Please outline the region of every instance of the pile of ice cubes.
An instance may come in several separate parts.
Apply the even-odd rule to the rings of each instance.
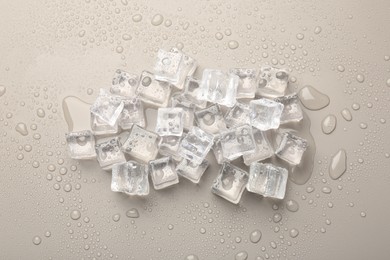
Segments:
[[[283,199],[285,195],[288,173],[287,169],[262,161],[275,156],[293,166],[299,165],[307,146],[307,141],[291,132],[280,133],[280,143],[274,148],[265,134],[269,131],[278,131],[279,125],[302,121],[303,116],[297,94],[287,94],[289,76],[286,70],[267,66],[261,67],[259,72],[254,69],[237,68],[226,71],[215,69],[204,69],[201,80],[193,77],[197,64],[196,60],[173,47],[170,51],[159,50],[153,72],[143,71],[140,76],[117,69],[110,89],[101,89],[98,97],[90,109],[92,131],[88,130],[66,134],[71,157],[75,159],[87,159],[96,158],[103,170],[112,170],[111,190],[132,195],[144,196],[149,194],[149,175],[155,190],[159,190],[179,183],[179,176],[185,178],[194,183],[198,183],[210,164],[206,158],[211,150],[220,168],[219,173],[212,186],[212,192],[233,203],[238,203],[244,190],[268,197]],[[156,125],[154,131],[146,130],[145,108],[157,109]],[[104,141],[94,143],[97,136],[109,136]],[[129,131],[125,139],[118,135],[123,131]],[[237,167],[241,163],[244,167]]]

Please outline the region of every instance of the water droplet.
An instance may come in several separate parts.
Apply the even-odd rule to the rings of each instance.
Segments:
[[[242,251],[238,252],[235,256],[235,260],[247,260],[248,258],[248,253],[245,251]]]
[[[74,220],[78,220],[81,216],[81,214],[79,210],[73,210],[70,215],[70,217]]]
[[[222,40],[223,38],[223,34],[219,32],[218,31],[215,35],[215,38],[218,40]]]
[[[164,18],[163,17],[161,14],[158,14],[154,15],[151,21],[151,24],[155,26],[158,26],[162,24]]]
[[[299,234],[299,233],[298,229],[294,228],[292,228],[289,232],[290,237],[294,238],[298,236]]]
[[[92,88],[88,88],[87,90],[87,94],[90,95],[92,95],[94,91],[93,90]]]
[[[352,119],[352,115],[350,111],[346,108],[342,110],[341,113],[341,114],[346,121],[351,121]]]
[[[18,123],[15,128],[15,130],[19,133],[24,136],[28,135],[28,129],[26,125],[27,124],[22,123]]]
[[[65,184],[64,187],[64,191],[69,192],[72,190],[72,185],[68,183],[69,184]]]
[[[132,39],[132,36],[128,34],[123,34],[122,37],[123,40],[128,41]]]
[[[304,38],[304,34],[300,33],[299,32],[296,36],[297,39],[299,40],[303,40]]]
[[[250,237],[250,241],[253,243],[258,243],[260,240],[262,236],[262,232],[259,230],[255,230],[251,232]]]
[[[339,65],[338,64],[337,69],[339,72],[344,72],[345,71],[345,67],[341,65]]]
[[[357,103],[353,103],[352,105],[352,109],[356,111],[360,109],[360,105]]]
[[[119,221],[121,216],[119,215],[121,214],[114,214],[112,217],[112,218],[114,222],[118,222]]]
[[[185,260],[199,260],[198,256],[197,256],[193,254],[189,254],[191,255],[187,255],[184,259]]]
[[[331,114],[331,115],[326,116],[322,121],[322,130],[324,134],[328,134],[332,133],[335,129],[337,124],[337,120],[336,116],[335,116]]]
[[[132,208],[132,209],[127,210],[126,215],[127,217],[132,218],[138,218],[140,216],[138,210],[136,208]]]
[[[302,103],[307,109],[312,110],[319,110],[329,105],[330,101],[329,97],[315,89],[314,87],[308,85],[306,86],[305,86],[300,90],[298,94],[300,99]]]
[[[306,188],[307,193],[312,193],[314,190],[315,192],[315,190],[314,186],[311,186],[311,185]]]
[[[286,206],[287,210],[289,210],[291,212],[297,212],[299,210],[299,206],[298,202],[297,202],[294,200],[289,200],[286,202]]]
[[[326,194],[330,194],[332,190],[330,187],[325,186],[325,187],[322,188],[322,192]]]
[[[205,234],[206,233],[206,229],[202,227],[201,229],[200,227],[200,232],[201,234]]]
[[[320,26],[316,26],[314,30],[314,33],[317,34],[321,33],[322,29]]]
[[[369,126],[365,123],[360,123],[359,126],[361,129],[365,129]]]
[[[51,232],[50,231],[46,231],[45,234],[46,237],[50,237],[51,236]]]
[[[239,47],[239,43],[235,40],[232,40],[228,42],[228,47],[231,49],[237,49]]]
[[[141,14],[136,14],[132,16],[132,20],[135,22],[140,22],[142,19],[143,18]]]
[[[116,52],[120,54],[121,53],[122,53],[124,49],[123,48],[122,46],[117,46],[116,48]]]
[[[390,77],[388,80],[387,78],[386,84],[389,88],[390,86]],[[0,97],[1,95],[1,89],[0,91]]]
[[[365,212],[361,212],[360,215],[361,217],[365,218],[366,217],[366,213]]]
[[[1,85],[0,86],[0,97],[4,95],[6,92],[6,87]]]
[[[86,32],[85,30],[81,30],[81,32],[80,30],[78,34],[79,36],[80,37],[84,37]]]
[[[276,213],[273,215],[273,219],[274,223],[277,223],[281,221],[282,219],[282,215],[280,213]]]
[[[359,83],[363,83],[365,79],[364,75],[360,74],[359,73],[356,77],[356,79]]]
[[[174,226],[171,224],[169,224],[168,227],[169,230],[173,230]]]
[[[32,241],[34,245],[38,245],[41,244],[42,239],[38,236],[33,237],[33,240]]]

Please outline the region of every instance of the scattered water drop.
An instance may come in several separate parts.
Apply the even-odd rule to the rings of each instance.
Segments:
[[[38,236],[33,237],[33,240],[32,241],[34,245],[38,245],[41,244],[42,239]]]
[[[273,215],[273,219],[274,223],[277,223],[281,221],[282,219],[282,215],[280,213],[276,213]]]
[[[191,255],[187,255],[184,259],[185,260],[199,260],[198,256],[197,256],[193,254],[189,254]]]
[[[132,16],[132,20],[135,22],[140,22],[142,19],[143,18],[141,14],[136,14]]]
[[[361,212],[360,215],[361,217],[365,218],[366,217],[366,213],[365,212]]]
[[[117,46],[116,48],[116,52],[120,54],[121,53],[125,50],[124,49],[122,46]]]
[[[239,47],[239,43],[235,40],[232,40],[228,42],[228,47],[231,49],[235,49]]]
[[[215,35],[215,38],[218,40],[222,40],[223,38],[223,34],[219,32],[218,31]]]
[[[304,38],[304,34],[300,33],[299,32],[296,36],[297,39],[299,40],[303,40]]]
[[[69,192],[72,190],[72,185],[68,183],[64,185],[64,191]]]
[[[163,17],[161,14],[158,14],[154,15],[151,21],[151,24],[155,26],[158,26],[162,24],[164,18]]]
[[[262,232],[259,230],[255,230],[251,232],[250,237],[250,241],[253,243],[258,243],[260,240],[262,236]]]
[[[248,258],[248,253],[245,251],[242,251],[238,252],[235,256],[235,260],[247,260]]]
[[[28,134],[28,129],[25,123],[18,123],[15,128],[15,130],[19,133],[24,136],[27,136]]]
[[[328,134],[332,133],[335,129],[337,124],[337,120],[336,116],[331,114],[331,115],[326,116],[322,121],[322,129],[323,133]]]
[[[132,39],[132,36],[128,34],[123,34],[122,37],[123,40],[128,41]]]
[[[361,129],[365,129],[369,126],[365,123],[360,123],[359,126]]]
[[[50,231],[46,231],[45,234],[46,237],[50,237],[51,236],[51,232]]]
[[[171,224],[169,224],[168,227],[169,230],[173,230],[174,226]]]
[[[322,29],[320,26],[316,26],[314,30],[314,33],[317,34],[321,33]]]
[[[330,187],[326,186],[322,188],[322,192],[326,194],[330,194],[332,190]]]
[[[297,212],[299,210],[299,206],[298,202],[297,202],[294,200],[289,200],[286,202],[286,206],[287,210],[289,210],[291,212]]]
[[[365,79],[364,75],[360,74],[359,73],[356,77],[356,79],[359,83],[363,83]]]
[[[294,238],[298,236],[299,234],[299,233],[298,229],[294,228],[292,228],[289,232],[290,237]]]
[[[6,87],[1,85],[0,86],[0,97],[4,95],[6,92]]]
[[[312,110],[319,110],[329,105],[330,101],[329,97],[315,89],[314,87],[308,85],[306,86],[305,86],[300,90],[298,94],[300,99],[302,103],[307,109]]]
[[[341,113],[341,114],[346,121],[351,121],[352,119],[352,115],[350,111],[346,108],[342,110]]]
[[[356,111],[360,109],[360,105],[357,103],[353,103],[352,105],[352,109]]]
[[[81,216],[81,214],[79,210],[73,210],[70,215],[70,217],[74,220],[78,220]]]
[[[121,214],[114,214],[112,217],[113,221],[118,222],[119,221],[121,216],[119,215]]]
[[[132,218],[138,218],[140,216],[138,210],[136,208],[132,208],[132,209],[127,210],[126,215],[127,217]]]
[[[390,86],[390,77],[388,80],[387,78],[386,84],[389,88]],[[0,97],[1,95],[1,89],[0,91]]]

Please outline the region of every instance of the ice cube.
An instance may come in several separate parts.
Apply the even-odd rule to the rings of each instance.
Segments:
[[[208,101],[213,103],[217,103],[228,107],[232,107],[236,102],[236,94],[239,81],[239,77],[232,73],[227,74],[220,70],[205,69],[203,72],[202,80],[200,85],[200,89],[198,99]]]
[[[170,83],[164,81],[160,81],[155,79],[155,75],[147,71],[142,71],[141,78],[139,86],[137,90],[138,94],[142,101],[152,106],[157,107],[167,107],[169,100],[171,91],[171,87]]]
[[[95,147],[97,155],[97,159],[99,163],[103,170],[110,170],[114,164],[127,162],[126,161],[125,157],[121,150],[121,144],[119,140],[119,137],[114,137],[107,141],[98,144],[97,143]]]
[[[123,99],[124,107],[122,111],[121,115],[119,119],[119,124],[121,128],[127,130],[127,129],[131,129],[134,124],[138,125],[142,127],[145,127],[145,119],[143,105],[141,101],[137,98],[133,98],[131,99]]]
[[[160,135],[161,136],[181,136],[183,132],[184,122],[184,113],[182,108],[174,108],[170,107],[172,108],[159,108],[158,110],[156,126],[156,133]]]
[[[184,86],[184,92],[183,94],[185,98],[191,102],[191,103],[200,108],[206,108],[207,104],[207,101],[201,100],[199,99],[200,91],[200,81],[197,79],[193,77],[190,76],[186,78]]]
[[[256,89],[257,85],[257,73],[255,69],[238,68],[234,68],[230,70],[230,74],[231,72],[239,77],[239,82],[237,90],[236,98],[238,99],[243,98],[254,98],[255,96]]]
[[[190,101],[186,100],[185,99],[182,95],[178,94],[174,94],[171,99],[171,103],[172,107],[182,108],[183,109],[184,117],[184,130],[190,130],[194,124],[194,107],[191,103]]]
[[[180,163],[176,166],[176,172],[181,176],[189,180],[194,183],[199,183],[200,179],[206,170],[209,165],[208,161],[206,160],[202,160],[204,161],[200,164],[193,163],[192,161],[186,159],[182,159]]]
[[[224,158],[228,160],[233,160],[241,156],[255,151],[255,143],[252,132],[252,127],[249,125],[245,125],[225,131],[220,134],[221,142],[222,149]]]
[[[92,113],[98,117],[103,121],[112,126],[114,126],[116,123],[120,115],[124,105],[120,96],[110,94],[110,93],[103,89],[101,89],[99,95],[93,104],[90,109],[91,113]]]
[[[201,164],[204,159],[210,150],[213,143],[213,135],[207,133],[201,129],[197,127],[193,127],[189,132],[182,140],[179,147],[178,154],[194,163]]]
[[[95,139],[91,131],[87,130],[83,131],[66,133],[68,134],[65,135],[68,146],[70,157],[74,159],[89,159],[94,158],[96,157],[95,146]]]
[[[158,52],[157,57],[157,61],[154,68],[155,72],[155,76],[157,80],[167,81],[175,86],[181,90],[186,77],[192,75],[196,69],[197,63],[194,59],[186,55],[182,52],[176,48],[172,48],[169,52],[161,49]]]
[[[279,199],[283,199],[285,195],[286,187],[288,176],[288,172],[286,169],[269,164],[257,163],[255,162],[250,165],[249,180],[246,187],[248,191],[259,194],[265,197],[270,197]]]
[[[174,160],[179,161],[180,161],[181,157],[178,153],[178,149],[182,138],[181,136],[163,136],[162,138],[161,136],[161,141],[159,151],[160,154],[164,156],[171,156]]]
[[[179,179],[175,169],[175,165],[171,157],[163,157],[149,162],[149,169],[153,184],[154,188],[154,189],[159,190],[178,183]]]
[[[128,154],[134,158],[139,160],[145,163],[156,158],[159,149],[160,137],[156,133],[148,131],[138,125],[134,125],[131,130],[129,136],[122,146],[122,151]]]
[[[243,192],[248,181],[248,173],[245,171],[229,163],[225,162],[222,166],[219,173],[218,177],[214,181],[212,187],[212,192],[217,195],[235,204],[237,204],[240,200]]]
[[[262,131],[256,128],[252,128],[252,131],[255,142],[256,147],[254,152],[247,154],[243,155],[244,163],[249,166],[252,162],[264,160],[273,156],[274,153],[272,147],[269,142],[265,135],[264,135]]]
[[[280,119],[284,106],[283,104],[267,99],[259,99],[250,101],[250,117],[252,126],[264,131],[271,129],[277,129],[280,124]]]
[[[112,85],[110,89],[110,92],[116,95],[118,95],[128,97],[134,97],[136,96],[136,92],[139,82],[139,76],[134,74],[130,74],[122,70],[118,69],[115,73],[114,77],[112,81]]]
[[[138,163],[134,161],[129,161],[127,162],[113,165],[112,172],[111,190],[115,192],[123,192],[127,194],[132,195],[144,196],[149,194],[148,166]]]
[[[226,125],[221,111],[219,105],[215,104],[209,107],[195,112],[195,118],[198,126],[205,131],[212,134],[215,134],[222,130],[226,130]]]
[[[288,85],[289,75],[286,69],[275,68],[270,66],[265,66],[260,69],[257,86],[256,92],[256,96],[270,97],[270,98],[283,96]]]
[[[250,113],[249,106],[245,104],[237,102],[227,113],[225,117],[225,122],[227,127],[229,128],[233,128],[242,125],[246,124],[250,124]]]
[[[274,99],[274,101],[280,102],[285,106],[281,115],[280,122],[282,124],[290,122],[298,122],[302,120],[303,118],[303,113],[301,107],[299,103],[298,96],[296,93],[293,94],[278,98]]]
[[[276,150],[275,154],[280,158],[292,165],[299,165],[301,161],[303,154],[307,148],[307,142],[306,140],[291,133],[287,132],[286,132],[282,134],[282,139],[277,150]]]
[[[224,159],[222,148],[220,135],[218,134],[216,135],[214,135],[214,142],[212,147],[212,151],[213,151],[215,157],[218,164],[222,164],[225,160],[225,157]]]
[[[107,135],[114,134],[118,132],[118,121],[116,122],[114,126],[110,126],[109,124],[102,120],[101,120],[99,116],[98,118],[95,114],[91,113],[91,130],[92,130],[94,135]]]

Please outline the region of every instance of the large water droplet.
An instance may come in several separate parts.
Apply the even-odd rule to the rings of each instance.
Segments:
[[[314,87],[308,85],[306,86],[305,86],[300,90],[298,94],[300,99],[302,103],[307,109],[314,110],[319,110],[329,105],[330,101],[329,97],[315,89]]]
[[[331,115],[326,116],[322,121],[322,129],[323,133],[328,134],[332,133],[335,129],[337,124],[337,120],[336,116],[335,116],[331,114]]]
[[[151,24],[155,26],[158,26],[162,24],[164,18],[163,17],[161,14],[158,14],[154,15],[151,21]]]
[[[331,161],[329,169],[329,174],[331,178],[335,180],[339,178],[343,175],[346,170],[347,164],[346,160],[347,160],[346,152],[344,149],[340,149],[331,159]]]
[[[19,133],[24,136],[28,135],[28,129],[25,123],[18,123],[15,128],[15,130]]]
[[[242,251],[238,252],[235,256],[235,260],[247,260],[248,258],[248,253],[245,251]]]
[[[341,113],[341,114],[346,121],[351,121],[352,119],[352,115],[350,111],[346,108],[342,110]]]
[[[262,236],[262,232],[259,230],[255,230],[251,232],[250,237],[250,241],[253,243],[258,243],[260,240]]]

